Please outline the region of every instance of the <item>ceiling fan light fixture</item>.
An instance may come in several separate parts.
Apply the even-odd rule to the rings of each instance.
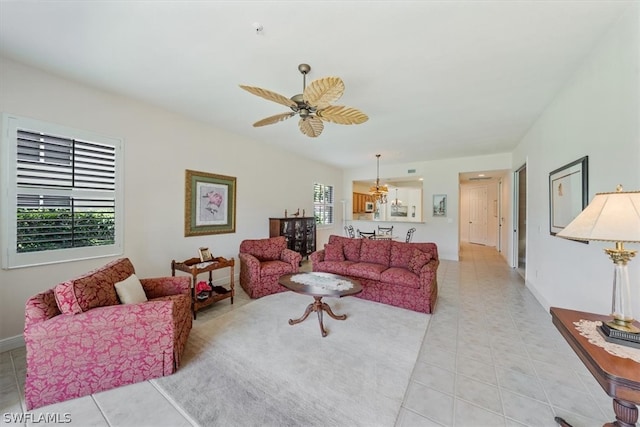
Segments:
[[[318,137],[324,128],[323,121],[339,124],[361,124],[368,120],[369,116],[354,108],[330,104],[341,97],[345,89],[343,81],[338,77],[326,77],[315,80],[307,87],[306,82],[306,75],[310,72],[311,68],[309,64],[299,64],[298,69],[303,76],[303,93],[287,98],[277,93],[264,89],[252,86],[240,85],[241,88],[253,94],[288,107],[293,113],[280,114],[266,118],[254,123],[254,127],[273,124],[287,119],[298,113],[301,119],[299,126],[302,133],[310,137]],[[313,119],[312,123],[306,123],[308,119]]]

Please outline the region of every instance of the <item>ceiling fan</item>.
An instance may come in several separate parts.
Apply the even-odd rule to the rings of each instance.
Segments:
[[[298,69],[303,76],[303,93],[295,95],[290,98],[268,90],[252,86],[240,85],[241,88],[253,94],[288,107],[293,111],[271,116],[258,121],[252,125],[258,127],[273,124],[290,118],[297,114],[300,116],[299,127],[302,133],[309,137],[318,137],[324,129],[323,121],[346,125],[363,123],[368,120],[368,116],[355,108],[330,104],[339,99],[344,92],[345,88],[344,82],[338,77],[328,77],[317,79],[306,86],[306,76],[312,68],[307,64],[299,64]]]

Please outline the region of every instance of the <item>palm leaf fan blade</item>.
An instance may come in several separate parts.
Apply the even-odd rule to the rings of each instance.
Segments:
[[[295,113],[291,112],[289,113],[284,113],[268,117],[261,120],[253,124],[254,127],[258,127],[277,123],[278,122],[283,121],[295,115]]]
[[[317,115],[320,119],[331,122],[345,125],[365,123],[368,119],[368,116],[355,108],[343,106],[331,106],[317,111]]]
[[[288,107],[293,108],[297,107],[297,104],[292,100],[284,96],[279,94],[262,88],[250,86],[242,85],[238,85],[243,89],[253,94]]]
[[[303,134],[309,137],[316,137],[320,135],[323,131],[324,125],[321,120],[314,117],[309,117],[302,119],[300,119],[299,124],[300,129]]]
[[[314,81],[305,88],[303,94],[303,98],[306,103],[311,106],[320,109],[327,107],[333,102],[339,99],[344,92],[345,88],[344,82],[338,77],[326,77]]]

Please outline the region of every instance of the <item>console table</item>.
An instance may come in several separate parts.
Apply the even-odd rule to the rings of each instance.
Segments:
[[[553,307],[550,310],[553,323],[606,393],[613,398],[613,408],[616,415],[616,421],[604,425],[608,427],[630,427],[635,426],[638,419],[638,409],[636,405],[640,404],[640,364],[630,359],[618,357],[609,353],[604,349],[591,343],[577,331],[574,323],[581,320],[596,321],[605,321],[610,320],[610,316],[601,315]],[[556,420],[560,425],[569,426],[567,422],[557,416]]]
[[[203,262],[198,258],[193,258],[180,262],[173,260],[171,264],[172,276],[175,276],[176,270],[185,272],[192,275],[191,292],[193,318],[196,319],[196,312],[200,309],[208,306],[223,299],[230,298],[232,305],[235,292],[234,287],[234,258],[226,259],[222,257],[217,257],[210,261]],[[212,279],[212,271],[224,268],[230,268],[230,290],[224,288],[225,292],[215,292]],[[206,299],[198,299],[195,289],[198,275],[208,272],[208,285],[212,290]]]

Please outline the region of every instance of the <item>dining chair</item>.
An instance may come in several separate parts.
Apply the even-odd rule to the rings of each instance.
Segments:
[[[378,226],[378,234],[383,234],[392,235],[393,233],[393,226],[388,227],[384,227]]]
[[[411,242],[413,234],[416,230],[416,228],[412,227],[407,231],[406,240],[405,239],[406,243],[407,243]]]
[[[361,232],[358,228],[357,232],[359,237],[364,238],[371,239],[375,239],[376,234],[375,231],[375,230],[372,232]]]
[[[355,234],[354,229],[352,225],[349,225],[344,227],[346,235],[350,238],[355,238]]]

